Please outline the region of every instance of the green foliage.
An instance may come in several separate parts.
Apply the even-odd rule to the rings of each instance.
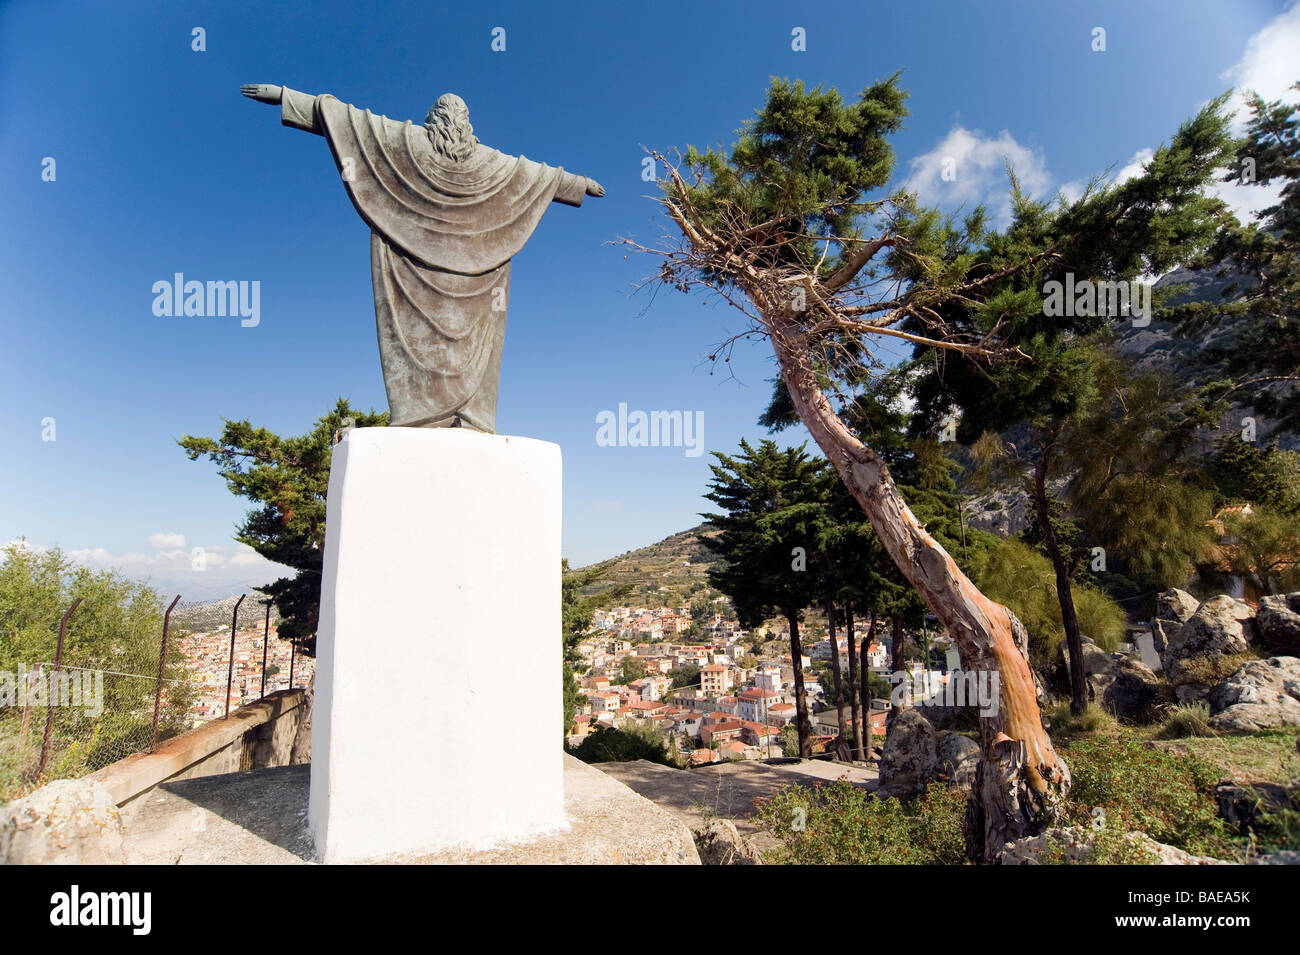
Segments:
[[[1119,731],[1119,723],[1115,716],[1095,703],[1089,703],[1081,714],[1073,714],[1069,702],[1062,702],[1047,712],[1046,719],[1053,739],[1063,740],[1081,737],[1103,735],[1113,735]]]
[[[1237,435],[1221,438],[1205,469],[1218,490],[1218,505],[1243,504],[1267,508],[1284,515],[1300,515],[1300,453],[1281,450],[1275,442],[1267,447],[1241,440]]]
[[[906,804],[895,798],[881,799],[841,779],[828,785],[794,786],[758,803],[754,821],[782,843],[771,854],[772,862],[793,864],[915,865],[962,864],[966,850],[961,828],[967,799],[963,791],[932,783],[925,795]]]
[[[646,671],[644,663],[636,657],[628,655],[624,657],[621,663],[619,682],[625,685],[645,677]]]
[[[985,595],[1011,609],[1025,626],[1029,634],[1031,663],[1040,667],[1054,663],[1057,644],[1065,637],[1053,570],[1048,559],[1017,539],[995,539],[975,570],[975,581]],[[1073,596],[1082,635],[1088,637],[1106,650],[1115,650],[1124,637],[1126,618],[1121,608],[1103,592],[1085,585],[1074,585]]]
[[[561,570],[562,675],[564,691],[563,725],[566,736],[573,731],[575,716],[585,701],[576,676],[581,660],[576,647],[590,626],[596,609],[613,603],[628,593],[631,589],[629,585],[607,586],[592,594],[583,597],[582,590],[601,583],[609,573],[614,561],[609,561],[578,570],[570,570],[566,559],[562,559]]]
[[[1246,317],[1234,334],[1222,343],[1201,351],[1202,362],[1222,370],[1223,378],[1209,389],[1236,399],[1247,397],[1257,410],[1279,419],[1284,428],[1300,427],[1300,402],[1295,402],[1296,382],[1300,380],[1300,325],[1295,318],[1300,312],[1300,105],[1279,100],[1270,102],[1252,93],[1247,134],[1235,143],[1232,161],[1223,163],[1222,180],[1262,187],[1281,187],[1280,202],[1259,212],[1257,221],[1242,225],[1234,219],[1223,226],[1197,265],[1218,268],[1218,274],[1233,279],[1222,291],[1223,302],[1186,303],[1170,310],[1170,316],[1178,320],[1182,334],[1199,336],[1228,317]],[[1244,176],[1248,168],[1253,168],[1253,178]],[[1300,82],[1291,88],[1300,91]]]
[[[1217,732],[1209,724],[1210,711],[1208,705],[1202,701],[1174,706],[1170,709],[1156,735],[1161,739],[1178,739],[1192,737],[1205,737],[1216,736]]]
[[[721,150],[688,148],[683,163],[700,171],[704,178],[692,187],[691,198],[714,230],[734,228],[733,211],[742,210],[752,222],[765,223],[791,240],[773,248],[774,261],[787,260],[812,268],[822,257],[816,238],[825,235],[852,239],[861,236],[862,194],[887,183],[896,158],[886,136],[899,130],[907,113],[897,74],[864,90],[856,102],[845,103],[837,90],[818,87],[807,91],[802,81],[773,78],[764,108],[739,131],[739,137],[728,155]],[[830,271],[840,263],[831,259],[822,266]],[[670,201],[675,195],[670,183],[665,188]]]
[[[1223,554],[1231,574],[1249,582],[1259,594],[1289,593],[1300,589],[1300,521],[1294,515],[1284,515],[1265,507],[1257,507],[1248,513],[1240,512],[1226,515],[1223,520],[1226,536]]]
[[[1230,856],[1229,829],[1219,816],[1213,792],[1221,776],[1217,767],[1194,753],[1173,753],[1155,748],[1128,732],[1114,736],[1085,738],[1071,741],[1065,751],[1073,779],[1067,822],[1092,827],[1095,807],[1105,810],[1105,828],[1123,833],[1137,828],[1158,841],[1199,855]]]
[[[266,558],[294,569],[296,574],[262,588],[275,602],[281,616],[278,633],[281,638],[299,640],[305,652],[313,653],[319,609],[321,577],[325,538],[326,500],[334,434],[345,427],[377,427],[389,424],[389,412],[361,412],[352,408],[346,399],[339,398],[334,408],[319,419],[311,430],[299,436],[282,437],[246,421],[226,421],[219,438],[185,436],[178,442],[192,461],[207,456],[234,495],[246,498],[257,506],[246,515],[235,538]]]
[[[36,662],[51,663],[55,660],[59,619],[77,597],[83,601],[69,619],[62,665],[102,673],[103,711],[94,715],[87,707],[55,706],[52,758],[46,769],[46,778],[75,777],[139,751],[150,742],[161,643],[163,602],[155,590],[110,571],[93,571],[70,560],[57,548],[45,552],[11,544],[0,551],[0,672],[16,673],[21,662],[29,671]],[[0,706],[0,803],[22,788],[22,774],[36,766],[46,714],[44,706],[34,714],[26,744],[21,739],[22,707]],[[160,738],[168,738],[188,728],[188,713],[196,692],[188,680],[183,659],[173,644],[169,649],[164,678],[169,680],[160,719]]]
[[[676,766],[677,762],[671,758],[668,746],[664,739],[650,728],[641,726],[637,721],[630,721],[623,729],[599,726],[590,734],[584,738],[578,747],[570,751],[573,756],[588,763],[633,761],[642,759],[663,765]]]
[[[686,664],[669,671],[667,675],[670,680],[670,689],[674,690],[680,688],[700,685],[700,667],[695,664]]]

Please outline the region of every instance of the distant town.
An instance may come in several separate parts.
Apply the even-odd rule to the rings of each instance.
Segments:
[[[700,622],[704,643],[680,642],[693,623],[689,606],[656,608],[615,607],[595,612],[592,625],[576,647],[587,671],[578,677],[585,698],[567,742],[574,747],[598,727],[651,726],[693,765],[729,760],[769,758],[782,755],[785,739],[782,731],[796,720],[794,665],[788,648],[784,654],[763,651],[789,642],[789,631],[764,626],[750,632],[718,612]],[[826,752],[840,732],[833,688],[822,684],[833,655],[831,639],[810,627],[801,664],[813,733],[813,752]],[[933,644],[951,665],[925,673],[919,662],[909,667],[909,685],[927,688],[911,700],[923,706],[925,696],[941,693],[949,671],[956,668],[955,652],[940,633]],[[880,634],[866,647],[869,669],[888,681],[892,639]],[[873,735],[884,736],[889,701],[876,698],[870,709]],[[848,635],[841,626],[836,633],[847,711]],[[868,628],[854,623],[855,647],[868,638]]]
[[[181,635],[176,643],[197,694],[189,715],[192,726],[224,715],[226,711],[227,681],[230,676],[230,710],[259,701],[262,695],[264,627],[260,625],[253,629],[237,631],[235,638],[233,674],[229,669],[231,642],[229,625],[225,625],[211,631]],[[265,694],[295,686],[307,686],[314,673],[315,659],[300,652],[295,653],[289,641],[278,639],[276,623],[271,622],[265,657],[266,671]]]

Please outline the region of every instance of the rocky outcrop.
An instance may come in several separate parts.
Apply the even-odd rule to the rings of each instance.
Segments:
[[[900,712],[890,725],[879,763],[880,795],[908,798],[924,792],[926,785],[936,777],[938,766],[937,735],[931,723],[913,709]]]
[[[0,809],[0,864],[119,864],[123,862],[123,841],[120,814],[107,789],[98,783],[85,778],[73,780],[57,780]]]
[[[1224,659],[1245,653],[1256,640],[1254,613],[1247,603],[1222,594],[1202,602],[1194,613],[1169,641],[1162,658],[1165,671],[1179,701],[1186,703],[1205,699],[1211,687],[1222,679],[1223,673],[1217,669]]]
[[[1199,604],[1198,600],[1190,594],[1177,588],[1172,588],[1157,596],[1155,615],[1150,624],[1155,651],[1162,656],[1172,638],[1195,613]]]
[[[955,786],[968,789],[974,784],[976,771],[981,754],[979,745],[971,738],[952,732],[941,731],[938,735],[936,745],[936,775]]]
[[[1162,682],[1154,672],[1139,660],[1125,653],[1105,651],[1085,636],[1082,640],[1082,652],[1088,701],[1099,705],[1122,719],[1135,721],[1149,718],[1161,695]],[[1059,665],[1064,681],[1068,686],[1069,662],[1069,651],[1065,640],[1058,645]]]
[[[1300,656],[1300,592],[1284,595],[1261,597],[1256,617],[1260,644],[1269,653],[1290,656]]]
[[[1101,832],[1077,826],[1051,828],[1036,836],[1028,837],[1006,844],[999,859],[1001,865],[1092,864],[1097,861],[1097,842]],[[1160,843],[1141,831],[1129,831],[1123,837],[1124,844],[1122,851],[1127,861],[1159,865],[1227,865],[1232,863],[1209,857],[1196,856],[1175,847]]]
[[[1209,723],[1214,729],[1231,731],[1256,730],[1281,726],[1300,726],[1300,657],[1272,657],[1266,660],[1253,660],[1246,663],[1207,693],[1211,716]]]
[[[702,865],[763,865],[760,852],[746,839],[741,835],[733,821],[726,819],[714,819],[692,832]]]
[[[980,745],[970,738],[952,731],[936,731],[933,725],[913,708],[899,714],[891,725],[882,752],[879,769],[879,794],[884,797],[910,798],[922,794],[931,782],[941,782],[964,788],[972,787],[980,757]]]

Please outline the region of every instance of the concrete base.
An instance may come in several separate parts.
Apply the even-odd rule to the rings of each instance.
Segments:
[[[565,827],[561,752],[562,690],[556,653],[560,624],[561,460],[559,446],[529,439],[482,434],[463,429],[371,428],[350,430],[334,449],[329,488],[312,741],[309,827],[321,862],[343,862],[450,849],[480,849],[533,838]]]
[[[308,766],[295,766],[165,783],[122,809],[123,854],[128,865],[310,864],[315,856],[307,828]],[[684,823],[618,781],[568,755],[561,755],[568,829],[527,842],[483,850],[455,850],[390,857],[383,862],[403,864],[700,864],[691,832]]]

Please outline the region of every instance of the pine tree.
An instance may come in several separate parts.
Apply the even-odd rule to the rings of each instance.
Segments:
[[[856,101],[845,103],[837,92],[774,79],[765,104],[729,151],[687,149],[680,168],[656,153],[665,170],[663,206],[682,238],[660,249],[627,242],[660,258],[659,280],[685,292],[698,287],[744,309],[753,324],[718,347],[715,358],[748,335],[766,338],[773,348],[792,406],[869,520],[885,550],[955,640],[968,668],[998,671],[1001,689],[999,710],[981,721],[983,755],[968,815],[969,847],[976,858],[993,860],[1007,841],[1039,831],[1060,815],[1070,776],[1042,726],[1024,646],[1024,632],[1008,609],[988,600],[907,507],[881,454],[847,428],[832,405],[856,373],[884,365],[875,345],[883,338],[912,343],[954,363],[1006,369],[1050,392],[1037,358],[1052,356],[1054,339],[1035,342],[1014,333],[1042,315],[1041,281],[1049,266],[1105,278],[1133,275],[1174,258],[1222,205],[1200,198],[1199,188],[1222,160],[1227,127],[1217,99],[1158,151],[1144,176],[1109,188],[1090,190],[1080,201],[1053,213],[1015,195],[1017,221],[1005,235],[988,233],[981,213],[968,216],[961,228],[948,228],[904,194],[870,197],[886,186],[895,160],[887,138],[903,124],[905,95],[895,76],[867,88]]]

